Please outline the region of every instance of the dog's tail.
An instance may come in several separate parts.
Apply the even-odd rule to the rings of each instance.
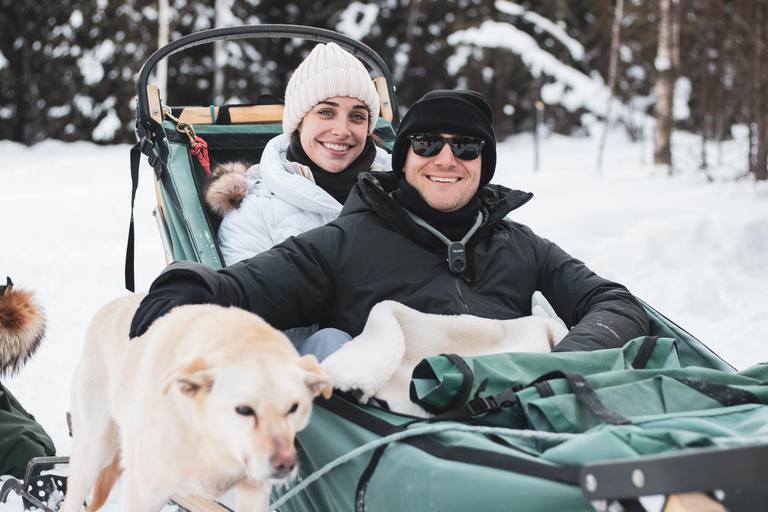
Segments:
[[[94,512],[100,509],[106,501],[113,487],[121,472],[120,465],[120,452],[118,451],[113,460],[109,465],[102,469],[97,478],[94,488],[92,501],[86,508],[86,512]]]
[[[18,371],[39,346],[45,333],[45,318],[41,308],[35,302],[34,297],[30,292],[14,289],[12,281],[8,277],[6,285],[0,286],[0,375],[9,374]]]

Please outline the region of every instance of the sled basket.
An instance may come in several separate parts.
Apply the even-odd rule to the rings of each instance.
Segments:
[[[471,358],[464,358],[465,365],[454,366],[454,378],[469,368],[475,370],[475,383],[485,380],[476,370],[485,368],[491,378],[502,368],[492,360],[504,358],[536,376],[521,377],[509,372],[510,387],[503,389],[482,383],[474,388],[464,406],[440,411],[430,420],[394,413],[374,404],[363,405],[347,394],[336,392],[329,401],[317,400],[308,427],[296,435],[300,449],[299,479],[292,486],[273,488],[273,500],[279,511],[461,511],[465,510],[541,512],[553,510],[583,511],[604,510],[663,510],[667,512],[693,510],[755,511],[768,501],[768,485],[764,476],[768,466],[768,391],[768,366],[758,366],[738,373],[689,335],[675,339],[659,337],[658,333],[680,329],[648,307],[649,315],[658,315],[654,336],[634,340],[621,349],[599,351],[602,363],[591,362],[588,353],[504,354],[474,358],[484,360],[482,365],[473,365]],[[427,357],[413,373],[412,394],[422,365],[447,356]],[[576,391],[581,380],[588,391],[586,399]]]

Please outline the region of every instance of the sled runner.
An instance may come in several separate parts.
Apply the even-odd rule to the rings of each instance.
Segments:
[[[651,323],[651,336],[634,340],[621,349],[589,353],[509,354],[471,358],[436,356],[422,360],[411,380],[411,399],[435,416],[429,419],[394,413],[381,406],[360,403],[350,394],[336,392],[330,401],[317,401],[309,427],[298,434],[300,478],[290,485],[272,490],[273,507],[281,511],[351,512],[452,510],[579,511],[610,510],[634,511],[759,510],[768,502],[768,393],[768,366],[738,372],[694,337],[645,303]],[[155,173],[158,203],[155,213],[168,262],[190,259],[219,269],[224,262],[216,242],[216,220],[202,200],[206,159],[197,157],[207,149],[209,161],[247,157],[256,163],[267,140],[282,132],[280,104],[172,108],[164,105],[155,87],[148,85],[149,74],[160,59],[186,48],[220,39],[255,37],[294,37],[336,42],[369,65],[382,99],[382,114],[376,132],[390,142],[399,120],[394,88],[387,67],[371,49],[337,33],[305,27],[263,25],[212,30],[185,37],[156,52],[143,67],[138,80],[137,143],[131,154],[134,195],[136,190],[140,153],[146,154]],[[126,286],[133,290],[132,231],[126,261]],[[197,507],[192,500],[183,506]]]

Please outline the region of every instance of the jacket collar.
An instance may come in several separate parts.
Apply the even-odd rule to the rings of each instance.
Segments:
[[[425,241],[442,251],[443,243],[412,220],[405,211],[389,194],[396,189],[400,178],[392,172],[366,172],[359,175],[358,182],[352,191],[339,216],[341,217],[355,213],[371,211],[391,225],[406,231],[416,240]],[[485,220],[481,227],[470,240],[468,246],[482,234],[490,230],[511,212],[525,204],[533,197],[533,193],[510,189],[501,185],[489,184],[481,188],[479,196],[483,205]]]
[[[343,209],[341,215],[346,215],[364,210],[371,210],[385,217],[391,216],[390,211],[403,210],[388,194],[396,189],[400,178],[392,172],[366,172],[360,174],[358,181]],[[527,203],[533,197],[532,193],[512,189],[496,184],[488,184],[481,188],[479,196],[486,213],[485,226],[496,224],[512,211]],[[399,218],[403,215],[394,215]]]

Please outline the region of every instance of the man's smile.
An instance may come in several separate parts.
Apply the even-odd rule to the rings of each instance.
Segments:
[[[461,180],[461,178],[457,177],[453,177],[449,178],[447,177],[427,176],[429,180],[434,182],[441,183],[455,183]]]

